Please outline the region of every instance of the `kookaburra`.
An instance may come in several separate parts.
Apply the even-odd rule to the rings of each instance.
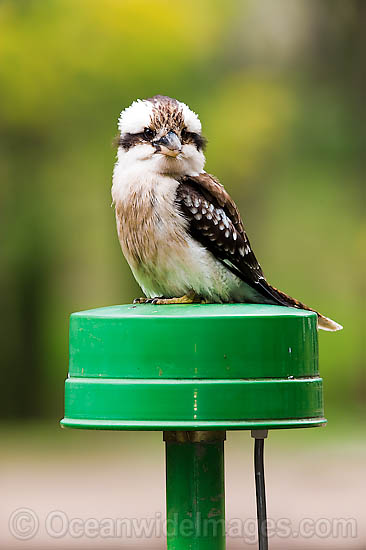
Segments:
[[[206,140],[201,133],[201,124],[197,115],[183,102],[164,96],[158,95],[148,99],[136,101],[121,113],[119,120],[118,151],[113,176],[112,196],[115,207],[118,235],[123,252],[137,281],[146,297],[135,300],[141,303],[168,304],[245,302],[274,304],[310,310],[305,305],[273,287],[267,281],[250,245],[237,206],[219,181],[204,171],[205,157],[203,152]],[[342,326],[318,313],[318,327],[333,332]]]

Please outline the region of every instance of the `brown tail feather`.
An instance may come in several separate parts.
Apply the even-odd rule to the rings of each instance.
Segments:
[[[276,301],[282,305],[286,305],[288,306],[315,312],[318,317],[318,328],[328,331],[337,331],[343,329],[342,325],[341,325],[330,319],[324,316],[315,310],[307,306],[301,302],[289,296],[283,292],[274,287],[268,283],[266,283],[267,291],[274,299]]]

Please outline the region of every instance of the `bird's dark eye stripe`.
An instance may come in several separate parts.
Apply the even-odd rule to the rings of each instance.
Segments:
[[[118,135],[114,141],[114,145],[120,146],[127,151],[128,150],[135,145],[139,143],[143,143],[145,139],[145,141],[150,141],[155,138],[156,132],[148,127],[142,132],[134,134],[130,133],[126,133],[122,135]],[[181,136],[182,141],[186,143],[194,143],[199,151],[204,150],[207,141],[204,137],[199,134],[193,132],[189,132],[185,130],[185,134]]]
[[[142,133],[136,134],[129,133],[125,133],[125,134],[119,136],[117,143],[117,145],[122,147],[123,149],[128,150],[132,147],[138,143],[140,143],[142,138]]]
[[[135,145],[139,143],[143,143],[145,139],[146,140],[150,141],[154,138],[156,133],[153,130],[149,129],[151,133],[147,133],[145,128],[144,132],[136,133],[126,133],[122,135],[118,135],[114,141],[114,145],[120,146],[127,151],[128,150]]]
[[[193,140],[198,150],[204,150],[206,146],[207,142],[207,139],[204,137],[200,135],[195,133],[194,135],[193,133]]]
[[[181,132],[181,136],[182,140],[188,143],[189,143],[193,142],[196,146],[198,150],[202,150],[205,148],[207,140],[202,136],[201,135],[194,132],[190,132],[188,131],[184,128]]]

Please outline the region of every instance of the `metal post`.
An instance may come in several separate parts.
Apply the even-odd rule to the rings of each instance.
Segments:
[[[166,487],[167,509],[167,550],[225,550],[225,505],[224,482],[224,449],[225,431],[164,431],[164,439],[166,446]]]
[[[254,455],[255,482],[256,490],[257,516],[258,540],[258,546],[259,550],[268,550],[267,516],[264,469],[264,439],[266,439],[268,435],[268,430],[264,429],[265,430],[252,430],[251,435],[255,440]]]

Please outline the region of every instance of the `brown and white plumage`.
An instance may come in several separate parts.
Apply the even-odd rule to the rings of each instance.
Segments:
[[[112,196],[115,204],[118,235],[122,249],[137,281],[148,298],[158,298],[157,303],[183,302],[199,299],[209,302],[248,302],[278,304],[306,309],[310,308],[274,288],[267,282],[252,249],[236,205],[219,181],[204,171],[204,139],[201,135],[201,127],[198,117],[185,104],[163,96],[156,96],[148,100],[135,102],[121,114],[119,124],[118,157],[113,176]],[[340,330],[341,326],[318,313],[318,326],[326,330]]]

